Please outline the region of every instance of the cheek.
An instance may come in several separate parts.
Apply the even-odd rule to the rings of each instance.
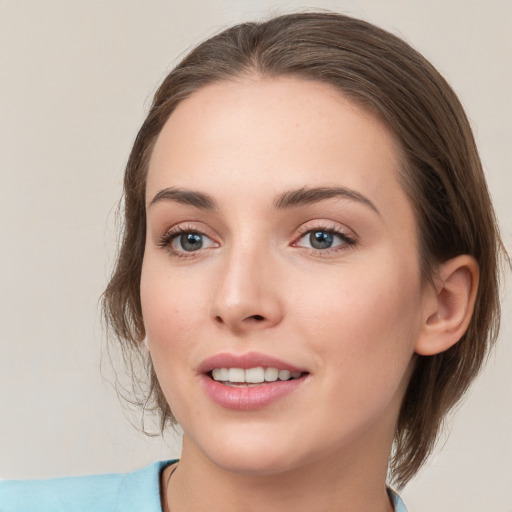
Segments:
[[[391,431],[410,377],[414,349],[415,323],[403,308],[410,308],[403,297],[391,297],[389,288],[385,294],[373,286],[364,286],[359,281],[358,293],[340,292],[336,301],[323,301],[324,307],[311,311],[309,326],[316,325],[316,330],[309,327],[310,339],[314,345],[313,350],[317,357],[322,386],[319,396],[323,397],[322,403],[330,405],[327,410],[321,404],[311,403],[311,416],[320,418],[327,438],[338,439],[340,429],[345,428],[352,432],[360,432],[383,420]]]
[[[200,335],[201,318],[204,314],[204,307],[200,307],[200,302],[205,300],[204,290],[189,282],[182,283],[179,276],[171,275],[165,266],[150,258],[144,262],[141,280],[141,298],[142,312],[151,359],[162,390],[175,416],[179,418],[183,415],[183,400],[179,397],[186,397],[191,377],[195,374],[191,371],[190,354],[194,352],[195,341]]]
[[[151,359],[161,387],[174,413],[180,412],[175,400],[183,394],[182,386],[187,387],[192,376],[190,356],[195,353],[196,341],[203,336],[201,330],[204,324],[205,300],[204,289],[188,279],[181,278],[179,274],[171,274],[166,266],[149,259],[143,266],[141,281],[141,296],[142,312]]]
[[[141,278],[141,301],[144,323],[148,340],[153,346],[173,344],[187,337],[187,333],[197,329],[201,308],[199,307],[200,302],[205,300],[204,291],[189,279],[181,279],[179,274],[173,274],[167,269],[165,264],[150,257],[144,260]]]
[[[350,271],[333,274],[322,290],[317,280],[314,287],[309,287],[310,293],[302,295],[296,307],[302,311],[299,330],[306,333],[315,353],[323,361],[330,361],[330,365],[323,365],[332,380],[343,380],[349,386],[357,388],[375,387],[388,388],[391,392],[400,382],[407,370],[414,352],[414,343],[419,331],[421,304],[420,284],[415,271],[405,273],[392,265],[385,265],[372,271],[360,272]]]

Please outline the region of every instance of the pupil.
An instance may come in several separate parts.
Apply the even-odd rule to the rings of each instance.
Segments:
[[[333,237],[331,233],[323,231],[318,231],[310,233],[310,243],[313,248],[318,249],[322,249],[331,248],[333,241]]]
[[[201,249],[203,244],[201,235],[197,233],[189,233],[180,235],[180,241],[182,248],[186,251],[192,251],[196,250]]]

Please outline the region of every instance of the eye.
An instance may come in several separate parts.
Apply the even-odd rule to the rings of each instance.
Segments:
[[[172,249],[179,251],[191,252],[199,250],[209,246],[212,242],[209,238],[204,235],[200,233],[194,232],[187,232],[174,236],[171,242]]]
[[[343,246],[351,246],[356,244],[355,240],[343,233],[330,229],[326,229],[317,228],[308,231],[304,233],[295,245],[316,250],[324,251],[326,250],[340,248]]]
[[[158,243],[159,246],[168,250],[171,255],[180,256],[185,256],[211,247],[215,247],[218,245],[210,238],[201,232],[178,226],[178,227],[171,229],[162,236]]]

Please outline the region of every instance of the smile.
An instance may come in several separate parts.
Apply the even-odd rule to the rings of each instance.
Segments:
[[[299,378],[303,373],[299,371],[295,372],[285,369],[280,369],[273,367],[254,367],[245,369],[241,368],[214,368],[211,372],[211,378],[217,382],[221,382],[227,385],[256,384],[268,383],[278,381],[286,381]]]
[[[307,383],[312,377],[311,372],[307,369],[269,355],[256,352],[250,352],[242,354],[223,352],[206,359],[198,366],[197,371],[206,395],[217,405],[227,409],[243,411],[256,410],[270,406],[274,402],[284,400],[293,395]]]

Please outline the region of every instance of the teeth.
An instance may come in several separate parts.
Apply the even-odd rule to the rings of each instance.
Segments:
[[[270,367],[265,370],[265,381],[269,382],[273,382],[277,380],[279,376],[279,370],[275,368]]]
[[[236,383],[240,383],[245,382],[245,372],[243,369],[237,368],[230,368],[228,378],[229,382]]]
[[[278,380],[285,381],[291,379],[299,378],[301,376],[301,372],[291,372],[288,370],[281,370],[271,367],[268,368],[258,367],[246,369],[236,368],[216,368],[212,370],[212,374],[213,380],[223,382],[256,384],[266,382],[274,382]]]
[[[288,380],[291,376],[291,372],[287,370],[280,370],[279,373],[279,380]]]
[[[226,368],[217,368],[213,370],[212,375],[214,379],[214,380],[221,381],[228,381],[229,379],[229,370]]]
[[[261,383],[265,381],[265,370],[260,367],[256,367],[258,368],[253,368],[245,370],[245,381],[248,383]]]

